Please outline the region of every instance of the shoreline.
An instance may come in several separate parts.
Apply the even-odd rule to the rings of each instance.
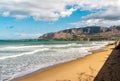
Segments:
[[[28,77],[37,73],[40,73],[46,71],[55,67],[58,67],[60,65],[65,64],[69,62],[75,61],[76,60],[81,59],[87,56],[86,54],[86,56],[77,58],[76,59],[65,62],[56,64],[43,68],[37,70],[24,75],[20,76],[21,77],[16,77],[16,78],[9,80],[12,81],[20,80],[20,79]],[[90,54],[89,53],[89,55],[90,55]]]
[[[33,76],[37,75],[36,76],[40,74],[45,74],[43,73],[48,72],[53,69],[58,68],[62,66],[66,66],[64,65],[72,63],[76,61],[80,61],[85,59],[91,56],[92,56],[97,53],[101,53],[107,51],[107,49],[111,46],[112,46],[113,49],[114,47],[114,45],[107,45],[106,46],[96,50],[88,51],[92,53],[90,54],[89,54],[83,57],[77,58],[71,61],[66,62],[57,64],[50,66],[49,66],[45,68],[40,69],[26,75],[24,75],[20,77],[15,78],[9,81],[34,81],[34,78]],[[46,80],[37,80],[35,79],[37,81],[48,81]],[[32,80],[28,80],[26,79],[32,78],[33,77],[33,79]],[[58,80],[59,81],[65,81],[63,80]],[[64,80],[67,81],[67,80],[68,79]],[[50,81],[52,81],[51,79]],[[112,50],[111,49],[111,51],[112,51]],[[89,68],[90,70],[90,67]],[[91,67],[91,69],[92,69],[92,68]],[[44,75],[44,77],[45,77],[45,76]],[[71,80],[70,79],[70,81],[71,81]],[[56,80],[56,81],[57,81],[57,80]]]
[[[89,51],[87,52],[91,52],[91,54],[86,55],[72,60],[61,63],[56,64],[46,67],[42,68],[37,70],[24,75],[22,75],[13,79],[10,79],[10,81],[14,81],[19,80],[22,78],[24,78],[28,77],[37,73],[40,73],[46,71],[55,67],[59,67],[57,66],[64,64],[74,61],[75,61],[79,59],[81,59],[88,56],[92,54],[92,52],[93,51]],[[98,48],[97,50],[99,50]],[[104,47],[103,46],[103,48],[104,48]]]

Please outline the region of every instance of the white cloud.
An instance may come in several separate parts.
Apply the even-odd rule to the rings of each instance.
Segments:
[[[14,35],[18,38],[23,38],[21,39],[27,38],[28,39],[33,38],[37,38],[43,34],[40,33],[14,33]]]
[[[96,26],[94,25],[99,26],[109,26],[116,25],[120,25],[120,20],[109,20],[95,19],[90,19],[86,20],[82,20],[78,22],[72,23],[71,24],[77,27],[84,26],[82,27],[87,26]]]
[[[6,17],[7,16],[9,16],[9,12],[6,11],[5,13],[4,11],[2,15]]]
[[[58,20],[59,17],[65,17],[71,15],[73,11],[77,10],[73,8],[69,9],[66,9],[66,6],[75,4],[75,1],[73,0],[0,0],[0,14],[4,16],[10,16],[14,17],[18,19],[20,19],[28,17],[32,17],[36,20]]]
[[[84,10],[89,10],[98,9],[105,8],[116,7],[114,6],[119,5],[118,1],[120,0],[78,0],[78,2],[77,2],[80,8]]]
[[[30,33],[16,32],[0,32],[1,34],[0,33],[0,38],[5,39],[33,39],[37,38],[43,34],[39,33]]]
[[[82,10],[95,11],[97,12],[95,12],[86,16],[82,17],[80,21],[75,23],[76,24],[81,26],[82,25],[100,25],[98,24],[106,25],[110,24],[108,25],[118,24],[120,19],[120,0],[0,0],[0,15],[5,16],[9,16],[14,17],[18,19],[24,19],[22,18],[32,17],[36,20],[41,21],[53,21],[57,20],[61,17],[65,17],[69,16],[75,11],[78,9]],[[71,8],[66,8],[67,6],[71,6]]]
[[[83,9],[81,10],[97,11],[94,13],[90,14],[86,16],[83,16],[79,22],[72,23],[73,25],[80,26],[84,26],[88,25],[86,26],[95,25],[107,26],[114,25],[120,25],[120,0],[98,0],[100,1],[96,0],[84,0],[79,2],[82,2],[79,4],[79,8]],[[86,3],[86,4],[83,3],[87,2]]]

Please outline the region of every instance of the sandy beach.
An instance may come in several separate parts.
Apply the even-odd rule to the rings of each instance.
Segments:
[[[108,46],[107,46],[104,48],[97,50],[91,52],[94,52],[90,55],[88,55],[82,58],[69,62],[55,66],[46,70],[41,72],[37,72],[27,76],[21,77],[23,78],[16,79],[13,81],[85,81],[83,80],[89,81],[93,81],[94,78],[102,67],[105,62],[111,53],[112,52],[112,48],[116,47],[114,45],[110,45]]]

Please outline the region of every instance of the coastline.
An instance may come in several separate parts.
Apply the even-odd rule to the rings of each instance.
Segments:
[[[38,81],[78,81],[78,77],[79,79],[82,74],[82,77],[87,77],[84,75],[90,75],[91,73],[91,71],[96,71],[91,75],[95,77],[95,76],[98,72],[104,63],[105,61],[112,51],[111,47],[112,48],[116,47],[114,45],[110,45],[105,47],[104,47],[97,50],[89,51],[93,53],[89,55],[87,55],[85,56],[72,61],[67,62],[59,64],[54,65],[49,67],[44,68],[31,73],[22,77],[19,77],[12,80],[10,81],[35,81],[33,80]],[[96,59],[100,57],[99,56],[101,57],[103,61],[102,61],[98,63],[97,61],[99,61]],[[99,65],[95,65],[97,62],[98,64]],[[91,78],[91,81],[94,79],[92,78]],[[95,58],[96,56],[97,58]]]

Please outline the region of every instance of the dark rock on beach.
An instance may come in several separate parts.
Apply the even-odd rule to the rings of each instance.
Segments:
[[[99,72],[94,80],[95,81],[120,81],[120,43],[112,52],[108,59],[103,66]]]

